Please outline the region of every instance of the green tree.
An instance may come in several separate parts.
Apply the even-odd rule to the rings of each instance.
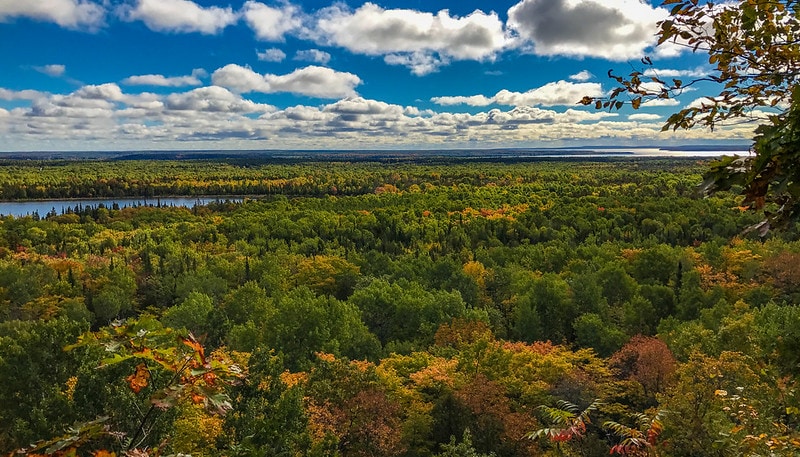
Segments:
[[[640,284],[652,284],[669,285],[670,282],[677,268],[678,261],[677,256],[672,248],[666,245],[660,244],[655,247],[644,250],[636,255],[631,264],[632,269],[631,274]]]
[[[287,386],[282,377],[285,371],[282,358],[263,348],[259,348],[249,358],[247,376],[243,381],[231,389],[232,409],[225,417],[225,424],[226,435],[230,437],[236,454],[272,456],[295,455],[310,445],[306,430],[308,420],[303,408],[302,389],[298,386]]]
[[[291,291],[276,302],[274,313],[261,324],[262,341],[285,356],[287,365],[290,369],[308,369],[316,352],[325,352],[354,359],[376,358],[381,346],[375,337],[362,322],[359,311],[355,306],[348,302],[342,302],[330,296],[318,296],[305,286]]]
[[[575,316],[575,308],[568,283],[555,273],[547,273],[534,279],[527,286],[527,290],[518,297],[515,312],[515,337],[528,342],[548,340],[558,343],[572,340],[573,336],[571,324]]]
[[[204,294],[199,292],[191,292],[187,298],[181,303],[168,309],[163,315],[161,321],[165,326],[179,329],[184,328],[199,336],[207,333],[210,329],[209,315],[211,314],[214,308],[211,298]]]
[[[249,321],[260,323],[265,321],[273,311],[274,307],[271,300],[263,289],[255,281],[249,281],[226,296],[223,301],[222,305],[222,309],[226,317],[231,324],[245,324]]]
[[[658,315],[654,306],[650,301],[640,295],[636,295],[629,301],[623,304],[622,309],[622,320],[623,328],[630,334],[635,334],[639,333],[646,334],[652,334],[658,324]]]
[[[609,356],[617,350],[624,344],[628,337],[622,330],[612,324],[607,323],[598,315],[594,313],[588,313],[581,316],[574,321],[573,325],[576,338],[576,344],[581,347],[594,349],[600,356]]]
[[[98,322],[104,324],[130,313],[134,307],[136,288],[135,276],[130,269],[119,267],[108,272],[108,276],[100,279],[99,284],[91,296],[91,307]]]
[[[428,291],[417,283],[404,280],[392,283],[384,280],[374,280],[364,287],[356,290],[350,298],[350,302],[356,305],[361,311],[365,323],[384,345],[391,342],[413,342],[424,346],[432,343],[436,331],[440,325],[448,322],[454,318],[463,317],[467,309],[458,292]]]
[[[70,381],[80,365],[81,359],[76,353],[65,353],[61,348],[71,343],[89,327],[86,323],[70,321],[64,317],[48,321],[13,321],[0,324],[0,405],[0,452],[4,453],[29,444],[39,438],[50,438],[61,432],[78,417],[72,401],[75,380]]]
[[[757,346],[768,359],[774,362],[783,375],[797,376],[800,372],[800,308],[796,306],[778,306],[774,304],[770,304],[757,311],[755,315],[755,327]]]
[[[469,429],[465,429],[461,442],[457,444],[455,436],[451,436],[451,440],[449,444],[442,444],[442,452],[436,455],[435,457],[494,457],[495,453],[484,454],[477,452],[473,446],[472,434]]]
[[[773,433],[775,425],[782,420],[783,411],[775,411],[772,406],[778,396],[774,388],[765,382],[766,370],[759,368],[752,358],[736,352],[724,352],[717,358],[695,353],[676,372],[675,382],[660,399],[660,407],[668,411],[663,421],[664,431],[663,438],[667,448],[667,455],[678,457],[713,457],[731,455],[765,455],[758,452],[746,452],[749,437],[768,436]],[[772,455],[791,455],[791,453],[780,453]]]
[[[616,264],[610,264],[598,272],[598,277],[603,289],[603,294],[611,306],[621,305],[625,302],[630,301],[638,290],[638,284],[625,270],[622,265]]]
[[[600,313],[604,312],[608,306],[607,301],[603,295],[603,289],[598,283],[594,274],[579,274],[570,279],[570,285],[577,312],[581,314],[586,313]]]

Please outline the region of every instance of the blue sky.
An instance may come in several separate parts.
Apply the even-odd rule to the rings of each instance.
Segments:
[[[668,15],[658,4],[633,0],[524,0],[488,2],[429,0],[359,2],[235,0],[0,0],[0,150],[304,149],[557,147],[587,145],[693,144],[710,141],[743,141],[752,136],[752,126],[726,127],[712,133],[701,129],[663,134],[659,130],[668,114],[705,96],[703,85],[663,105],[610,113],[575,105],[583,95],[602,96],[614,86],[606,75],[611,68],[620,73],[641,68],[640,57],[651,56],[660,77],[689,79],[709,73],[705,59],[671,44],[655,48],[656,23]]]

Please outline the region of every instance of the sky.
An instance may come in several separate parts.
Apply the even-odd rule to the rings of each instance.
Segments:
[[[694,144],[744,141],[752,137],[752,125],[660,133],[668,115],[701,99],[715,89],[701,84],[673,99],[610,112],[576,104],[584,96],[601,97],[615,87],[608,70],[621,74],[644,69],[640,59],[649,56],[658,77],[688,80],[708,74],[707,58],[670,43],[656,47],[657,22],[669,16],[660,1],[620,0],[498,0],[491,2],[441,0],[313,1],[285,0],[0,0],[0,151],[279,149],[429,149]]]

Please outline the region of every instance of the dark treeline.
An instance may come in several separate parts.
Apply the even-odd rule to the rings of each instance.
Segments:
[[[386,160],[382,162],[332,162],[250,161],[239,159],[224,161],[152,161],[134,160],[93,162],[91,168],[78,161],[0,161],[0,200],[83,198],[103,198],[211,195],[289,195],[293,196],[360,195],[371,193],[379,186],[391,185],[400,190],[407,190],[412,186],[434,185],[445,186],[464,184],[479,186],[491,183],[503,184],[505,176],[494,174],[503,170],[504,165],[487,162],[473,166],[474,160],[453,158],[407,160]],[[515,178],[524,183],[537,182],[538,176],[534,168],[521,167]],[[662,161],[640,161],[638,168],[658,170]],[[680,167],[689,168],[694,163],[687,159]],[[596,163],[619,163],[612,159]],[[556,162],[581,164],[564,159]],[[677,167],[677,162],[673,161],[670,166]],[[535,164],[541,159],[531,159]]]
[[[690,456],[794,454],[800,418],[796,379],[800,365],[800,245],[797,227],[761,238],[744,230],[761,219],[740,207],[733,193],[703,199],[695,192],[704,165],[689,161],[622,160],[597,162],[403,164],[359,163],[245,164],[234,162],[156,162],[15,164],[0,168],[3,198],[134,195],[146,188],[155,194],[259,194],[259,198],[192,208],[86,208],[66,214],[0,219],[0,405],[0,452],[23,448],[39,439],[51,440],[36,453],[143,450],[198,455],[420,456],[635,455]]]

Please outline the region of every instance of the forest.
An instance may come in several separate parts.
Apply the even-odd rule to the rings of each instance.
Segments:
[[[796,456],[800,439],[800,223],[763,233],[749,229],[765,217],[743,205],[737,188],[704,196],[697,190],[709,163],[690,159],[608,158],[594,161],[309,161],[285,162],[221,160],[105,161],[7,161],[0,163],[0,200],[177,195],[237,195],[245,201],[204,206],[115,208],[83,206],[57,213],[0,219],[0,455],[107,456],[111,455],[478,457],[567,456]]]

